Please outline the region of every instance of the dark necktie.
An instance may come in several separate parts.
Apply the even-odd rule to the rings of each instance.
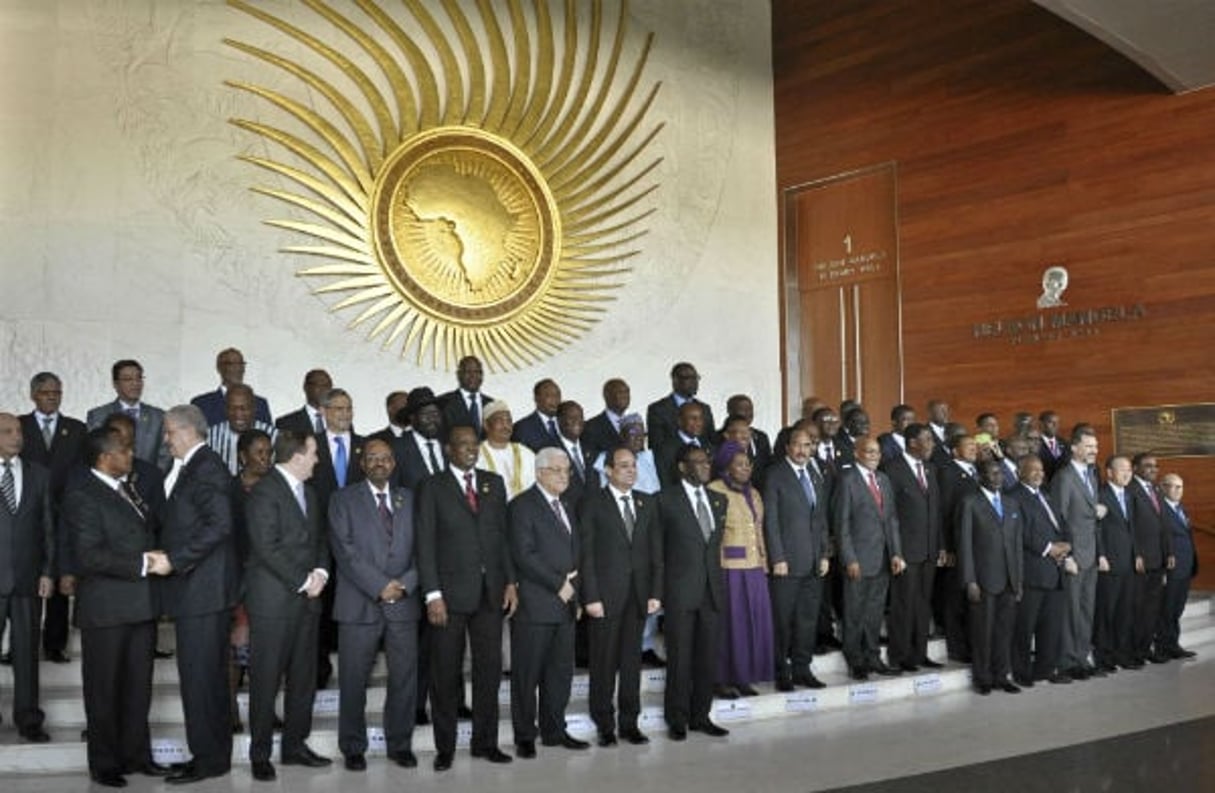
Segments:
[[[1047,514],[1053,526],[1057,529],[1059,528],[1058,522],[1044,494],[1039,489],[1036,494],[1043,508]]]
[[[469,411],[472,423],[479,436],[483,434],[483,430],[481,423],[479,405],[479,400],[478,395],[474,394],[469,397]]]
[[[1160,512],[1160,504],[1153,485],[1149,484],[1144,488],[1152,504],[1154,510],[1159,516]]]
[[[696,488],[696,503],[695,508],[696,516],[702,532],[703,537],[707,541],[711,536],[713,529],[713,522],[701,488]]]
[[[12,469],[12,461],[8,460],[3,463],[4,471],[3,475],[0,479],[0,492],[2,492],[6,505],[10,513],[15,515],[18,508],[15,485],[15,478]]]
[[[928,487],[927,486],[926,477],[924,467],[922,462],[917,462],[917,477],[920,488],[923,492],[927,492]]]
[[[314,432],[319,435],[325,432],[325,429],[321,413],[318,411],[314,416]]]
[[[1093,473],[1092,469],[1086,467],[1085,472],[1084,479],[1086,487],[1090,495],[1090,496],[1096,497],[1096,490]]]
[[[553,418],[547,418],[547,425],[549,434],[553,440],[558,439],[558,430],[556,422]]]
[[[630,496],[626,494],[620,497],[623,508],[623,520],[625,527],[627,536],[631,542],[635,528],[636,520]]]
[[[1183,527],[1188,529],[1189,525],[1188,517],[1181,503],[1176,504],[1176,513]]]
[[[806,469],[803,468],[798,470],[798,479],[809,504],[813,510],[816,505],[816,497],[815,490]]]
[[[45,446],[49,450],[52,446],[54,434],[53,433],[53,427],[54,419],[50,417],[43,418],[42,434]]]
[[[576,470],[579,479],[585,481],[585,465],[579,444],[575,442],[570,448],[569,454],[572,462]]]
[[[139,412],[138,408],[134,407],[126,407],[123,412],[127,415],[134,421],[138,424],[139,416]]]
[[[465,489],[465,497],[468,504],[474,513],[478,511],[478,501],[473,482],[474,480],[474,475],[472,471],[467,471],[464,473]]]
[[[558,521],[567,532],[568,533],[571,531],[570,526],[566,518],[559,499],[552,499],[550,504]]]
[[[436,473],[442,468],[436,453],[435,442],[436,441],[430,440],[427,443],[430,469],[431,473]]]
[[[377,506],[377,510],[390,546],[393,538],[393,521],[392,514],[389,510],[387,503],[387,494],[382,492],[376,492]]]
[[[133,485],[129,480],[119,480],[118,491],[119,495],[132,506],[142,519],[145,519],[147,515],[147,506]]]

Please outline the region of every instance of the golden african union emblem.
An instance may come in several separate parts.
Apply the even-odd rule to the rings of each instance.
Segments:
[[[309,237],[307,243],[283,247],[284,253],[316,255],[326,262],[297,271],[300,276],[324,279],[314,292],[342,296],[329,310],[359,309],[349,326],[368,326],[368,339],[381,338],[384,349],[399,342],[401,355],[449,369],[463,355],[476,354],[498,369],[530,365],[566,346],[600,318],[613,290],[621,286],[652,208],[645,207],[659,158],[644,162],[644,152],[663,126],[642,127],[659,85],[642,90],[642,75],[653,40],[652,33],[631,50],[626,0],[611,15],[600,0],[401,0],[397,2],[300,0],[291,19],[244,0],[229,0],[230,5],[266,24],[284,37],[280,52],[229,39],[224,42],[277,71],[275,88],[231,79],[226,84],[263,98],[289,119],[289,127],[236,118],[232,123],[267,140],[285,157],[242,155],[242,159],[276,174],[287,187],[258,185],[252,189],[296,208],[297,217],[266,222]]]

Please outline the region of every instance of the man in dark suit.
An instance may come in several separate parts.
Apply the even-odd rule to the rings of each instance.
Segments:
[[[917,423],[916,413],[912,406],[905,404],[900,404],[893,407],[890,414],[891,422],[891,430],[878,436],[879,445],[881,449],[883,465],[898,458],[906,451],[905,431],[910,424]],[[936,448],[935,435],[934,436],[934,453]]]
[[[392,442],[395,464],[394,477],[398,485],[416,491],[423,479],[444,470],[446,466],[442,438],[444,434],[442,413],[436,398],[429,387],[418,387],[411,391],[405,409],[410,427],[403,435]]]
[[[840,467],[846,467],[855,464],[856,448],[856,443],[859,438],[869,436],[871,423],[867,412],[858,406],[851,409],[842,416],[842,426],[835,435],[836,461]]]
[[[599,476],[593,465],[596,459],[590,456],[588,450],[582,441],[585,426],[583,409],[580,404],[574,401],[565,401],[558,407],[558,425],[559,433],[556,447],[565,451],[571,463],[569,484],[563,496],[576,512],[584,495],[589,491],[599,489]]]
[[[1002,497],[1003,474],[1001,464],[994,459],[981,464],[979,471],[981,490],[967,496],[959,507],[959,527],[958,563],[969,604],[968,616],[971,630],[972,684],[978,693],[987,695],[996,687],[1008,693],[1020,693],[1020,687],[1009,679],[1011,645],[1015,624],[1017,602],[1021,599],[1023,580],[1023,528],[1019,500]]]
[[[164,776],[169,770],[152,762],[148,717],[151,699],[155,620],[159,610],[157,593],[149,576],[167,573],[167,558],[155,548],[154,532],[146,514],[120,481],[130,472],[134,452],[118,430],[100,427],[89,432],[86,455],[92,470],[79,487],[69,488],[63,507],[63,527],[72,540],[78,575],[76,620],[81,632],[83,687],[87,725],[88,764],[92,779],[103,786],[122,787],[127,784],[124,774],[135,773]]]
[[[772,444],[768,434],[754,425],[754,405],[750,397],[744,394],[735,394],[728,399],[726,405],[727,417],[720,434],[724,439],[732,417],[737,417],[743,420],[750,433],[744,445],[752,462],[752,484],[762,490],[764,474],[773,460]]]
[[[893,489],[887,476],[877,469],[881,458],[877,440],[863,436],[856,444],[856,466],[843,469],[835,486],[832,509],[838,556],[847,578],[844,584],[844,653],[853,679],[866,680],[870,672],[886,675],[898,675],[900,670],[889,666],[881,660],[878,640],[890,576],[902,574],[906,566],[902,556],[897,511]]]
[[[1161,489],[1164,499],[1163,513],[1165,526],[1170,533],[1172,553],[1171,559],[1167,567],[1167,582],[1154,645],[1156,655],[1163,658],[1182,659],[1194,657],[1196,653],[1179,645],[1180,628],[1179,622],[1187,601],[1191,581],[1198,571],[1198,559],[1195,549],[1189,516],[1181,503],[1184,489],[1183,479],[1175,473],[1168,473],[1161,479]]]
[[[934,432],[934,445],[935,453],[932,461],[940,468],[946,466],[951,460],[950,454],[953,448],[952,437],[949,432],[950,416],[950,407],[946,401],[939,399],[933,399],[928,402],[929,427]]]
[[[587,453],[592,459],[597,459],[599,454],[615,448],[624,441],[621,431],[621,421],[627,413],[631,398],[631,393],[627,382],[619,378],[611,378],[603,384],[602,392],[605,408],[602,412],[586,421],[583,438]]]
[[[711,457],[712,448],[706,436],[706,413],[709,407],[699,402],[687,401],[678,409],[674,434],[660,448],[651,443],[660,484],[664,487],[676,484],[683,478],[677,467],[678,454],[681,448],[686,445],[701,448]],[[649,437],[653,438],[652,429]]]
[[[304,483],[310,478],[317,461],[316,437],[283,431],[275,439],[275,468],[254,486],[246,501],[249,553],[245,568],[245,605],[250,620],[250,652],[249,719],[251,739],[249,752],[254,780],[271,781],[277,776],[271,760],[275,700],[280,681],[285,677],[281,763],[323,768],[332,761],[313,752],[305,743],[310,732],[315,691],[320,597],[328,582],[328,550],[321,511],[314,491]]]
[[[383,428],[367,436],[367,440],[376,439],[382,440],[390,445],[397,439],[403,436],[408,428],[408,413],[405,409],[408,401],[408,391],[398,390],[389,393],[385,399],[385,409],[388,419],[388,424]]]
[[[1168,660],[1166,656],[1153,651],[1152,644],[1161,611],[1167,572],[1173,553],[1170,533],[1167,529],[1163,513],[1163,498],[1157,486],[1158,464],[1154,453],[1137,453],[1132,460],[1134,477],[1127,489],[1130,501],[1136,560],[1136,571],[1133,597],[1134,609],[1134,624],[1132,636],[1134,659],[1139,662]]]
[[[511,440],[529,447],[534,453],[545,447],[554,447],[558,445],[558,410],[562,401],[560,388],[556,382],[549,377],[535,383],[532,391],[536,410],[521,419],[513,425]]]
[[[23,434],[20,420],[11,414],[0,412],[0,628],[8,621],[14,683],[13,700],[13,719],[23,739],[35,742],[50,741],[42,725],[44,715],[38,706],[39,690],[38,662],[40,613],[42,601],[52,595],[55,558],[50,476],[46,468],[22,458]]]
[[[182,405],[167,410],[164,423],[167,443],[175,461],[165,482],[166,500],[161,517],[160,541],[173,573],[162,584],[164,611],[175,623],[176,655],[188,744],[193,759],[167,780],[181,785],[229,773],[232,749],[228,688],[230,614],[237,597],[240,583],[230,496],[231,478],[220,456],[206,445],[207,420],[195,405]]]
[[[1128,669],[1142,668],[1142,662],[1136,661],[1133,646],[1134,605],[1133,596],[1136,573],[1144,568],[1136,550],[1129,489],[1133,474],[1131,459],[1123,455],[1113,455],[1105,463],[1106,482],[1099,487],[1099,502],[1106,507],[1105,516],[1099,520],[1097,533],[1098,583],[1094,632],[1094,660],[1097,667],[1107,672],[1115,672],[1118,665]]]
[[[579,510],[580,558],[578,567],[589,642],[589,696],[591,716],[597,726],[599,746],[611,746],[617,742],[617,723],[620,738],[634,745],[646,744],[650,739],[639,731],[641,651],[642,634],[647,617],[661,610],[663,595],[663,548],[654,498],[634,489],[637,474],[635,454],[628,448],[621,446],[611,451],[603,466],[609,485],[587,491]],[[616,690],[619,713],[613,713],[612,694]]]
[[[646,419],[649,435],[649,443],[657,461],[674,461],[676,450],[688,441],[680,437],[681,423],[679,417],[680,408],[687,403],[701,405],[701,421],[696,436],[704,448],[709,449],[711,441],[710,434],[715,425],[710,406],[697,400],[700,377],[692,363],[680,362],[673,366],[670,373],[672,393],[650,404],[647,409]],[[660,466],[659,472],[664,486],[678,482],[679,476],[670,471],[664,472]]]
[[[819,431],[820,441],[816,454],[821,466],[828,475],[834,475],[841,468],[840,451],[836,438],[840,427],[840,421],[837,413],[829,407],[824,407],[815,411],[812,419]]]
[[[664,584],[667,663],[664,714],[671,740],[684,741],[690,729],[718,738],[729,733],[709,719],[718,662],[720,612],[726,607],[720,556],[727,504],[724,497],[705,488],[711,473],[709,457],[703,448],[687,445],[680,447],[676,456],[680,480],[662,489],[657,497],[660,528],[663,536]]]
[[[457,709],[462,696],[460,672],[466,636],[471,646],[473,703],[471,754],[494,763],[510,763],[512,758],[498,748],[498,689],[501,678],[501,650],[503,617],[512,615],[517,605],[517,584],[507,540],[506,492],[501,476],[475,467],[479,451],[476,430],[469,425],[451,428],[446,447],[449,470],[423,480],[417,493],[416,542],[420,581],[429,621],[432,627],[431,684],[432,720],[436,750],[435,771],[450,769],[456,742]]]
[[[931,429],[927,425],[912,423],[904,429],[904,452],[882,464],[894,491],[902,554],[907,566],[903,573],[891,581],[888,655],[891,665],[913,673],[921,667],[939,668],[941,664],[928,658],[927,651],[936,568],[945,566],[945,551],[941,521],[941,498],[935,467],[929,462],[935,445]]]
[[[577,586],[579,547],[573,506],[562,497],[568,486],[571,470],[570,458],[560,450],[546,446],[536,456],[536,484],[511,501],[508,510],[508,529],[512,560],[519,580],[519,607],[512,624],[511,710],[517,757],[534,758],[538,716],[542,744],[576,750],[589,748],[589,743],[575,738],[566,731],[564,714],[570,695],[574,656],[574,625],[577,614]],[[537,690],[541,706],[537,713]]]
[[[33,411],[20,417],[23,440],[21,459],[47,467],[50,475],[50,498],[52,518],[57,524],[59,512],[70,471],[84,464],[87,429],[83,422],[63,415],[59,410],[62,398],[62,383],[58,376],[50,372],[40,372],[33,377],[30,384],[30,395],[36,407]],[[56,589],[47,601],[42,634],[42,646],[46,659],[60,664],[69,660],[65,652],[68,635],[69,597]]]
[[[937,467],[941,502],[943,542],[946,553],[945,567],[938,579],[941,584],[934,589],[934,616],[945,630],[948,659],[964,663],[970,663],[969,634],[966,615],[967,600],[956,563],[958,536],[958,508],[966,496],[977,491],[979,487],[975,465],[978,455],[977,444],[972,436],[964,434],[952,436],[948,463]],[[934,431],[934,450],[937,448]]]
[[[828,499],[824,480],[810,464],[817,445],[817,434],[797,428],[788,435],[786,459],[770,467],[763,491],[764,515],[764,538],[771,570],[770,587],[774,627],[777,690],[792,691],[795,684],[820,689],[825,685],[815,677],[811,667],[824,580],[829,568],[829,528],[827,516]]]
[[[331,377],[325,369],[313,369],[306,373],[303,383],[303,389],[305,396],[305,404],[297,410],[279,417],[274,423],[277,430],[287,430],[300,434],[319,434],[325,431],[322,402],[325,396],[333,387]]]
[[[86,424],[89,430],[98,428],[109,414],[117,412],[124,413],[132,418],[136,426],[136,434],[134,452],[137,458],[155,465],[163,471],[167,471],[172,461],[163,439],[163,410],[141,402],[144,385],[144,372],[140,362],[125,358],[114,363],[112,367],[112,381],[117,396],[114,401],[90,409],[86,416]]]
[[[1065,604],[1063,587],[1066,559],[1071,549],[1065,527],[1042,487],[1045,480],[1044,467],[1038,456],[1025,456],[1019,460],[1020,486],[1008,495],[1020,502],[1023,527],[1022,537],[1023,569],[1022,601],[1018,605],[1011,652],[1011,664],[1014,681],[1024,687],[1032,687],[1035,681],[1047,680],[1053,683],[1070,683],[1071,679],[1057,670]]]
[[[1088,662],[1092,646],[1098,571],[1097,566],[1097,522],[1106,514],[1106,507],[1098,501],[1098,482],[1093,468],[1098,451],[1097,437],[1091,429],[1081,429],[1072,437],[1070,461],[1058,469],[1049,487],[1071,536],[1072,556],[1078,567],[1078,574],[1065,578],[1065,590],[1068,596],[1065,616],[1061,663],[1071,677],[1083,680],[1094,675],[1104,676],[1105,672]]]
[[[216,360],[216,369],[221,379],[219,387],[215,390],[202,393],[192,398],[190,402],[199,408],[203,413],[210,427],[223,422],[226,418],[226,393],[229,386],[236,384],[243,384],[247,365],[240,350],[235,348],[227,348],[218,352]],[[256,401],[254,420],[271,426],[274,421],[267,402],[263,397],[257,396]]]
[[[418,622],[422,611],[414,546],[413,495],[409,490],[391,485],[395,463],[390,446],[383,440],[368,441],[361,463],[366,479],[335,492],[329,502],[330,542],[337,578],[333,617],[339,624],[339,683],[340,687],[339,746],[349,770],[362,771],[367,767],[366,691],[379,647],[383,645],[389,677],[382,718],[388,757],[402,767],[416,767],[417,761],[412,749],[417,693]]]
[[[483,365],[477,357],[469,355],[461,359],[457,369],[458,388],[439,396],[439,400],[444,422],[444,427],[448,430],[456,426],[469,426],[474,428],[479,442],[485,437],[483,408],[494,400],[480,390],[483,383]]]
[[[1047,483],[1049,483],[1057,469],[1068,461],[1069,449],[1058,436],[1059,424],[1059,416],[1054,410],[1045,410],[1038,417],[1040,440],[1037,452],[1043,463]]]
[[[327,523],[329,499],[334,492],[364,478],[361,460],[364,450],[364,439],[352,430],[353,410],[351,398],[344,389],[330,389],[322,401],[326,427],[325,432],[315,436],[317,444],[317,463],[310,483],[316,494],[322,527]],[[332,618],[334,590],[328,587],[321,597],[321,612],[318,643],[317,688],[322,689],[327,686],[332,674],[331,654],[337,650],[337,630]]]

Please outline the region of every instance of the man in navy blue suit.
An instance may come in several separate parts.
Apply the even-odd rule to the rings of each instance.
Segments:
[[[1178,474],[1170,473],[1162,477],[1161,484],[1165,504],[1162,511],[1165,524],[1170,532],[1173,553],[1168,564],[1164,601],[1155,638],[1155,651],[1158,656],[1180,659],[1193,657],[1195,653],[1180,646],[1179,641],[1180,632],[1179,621],[1187,600],[1192,578],[1197,574],[1198,562],[1192,535],[1192,524],[1181,502],[1183,491],[1183,480]]]
[[[209,426],[213,426],[226,420],[226,394],[229,386],[244,383],[244,377],[247,365],[242,352],[235,348],[226,348],[217,354],[216,369],[221,379],[219,387],[215,390],[202,393],[192,398],[191,402],[203,412]],[[269,424],[274,424],[267,401],[259,395],[256,399],[256,408],[255,420]]]

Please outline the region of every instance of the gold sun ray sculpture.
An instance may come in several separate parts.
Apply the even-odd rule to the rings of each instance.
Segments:
[[[599,0],[350,0],[343,4],[303,0],[308,23],[287,20],[245,0],[228,3],[292,41],[296,59],[228,38],[225,43],[272,69],[283,91],[234,79],[225,83],[270,103],[288,124],[234,118],[231,123],[264,139],[271,154],[240,158],[278,176],[281,187],[258,185],[252,189],[294,207],[296,217],[266,222],[308,238],[281,251],[325,260],[296,274],[324,280],[315,293],[344,295],[329,310],[359,309],[349,323],[419,364],[450,369],[463,355],[478,355],[494,370],[530,366],[566,346],[598,320],[628,271],[652,208],[647,206],[660,158],[645,160],[645,152],[663,125],[643,125],[660,84],[641,85],[653,34],[628,58],[627,1],[619,2],[614,24]]]

